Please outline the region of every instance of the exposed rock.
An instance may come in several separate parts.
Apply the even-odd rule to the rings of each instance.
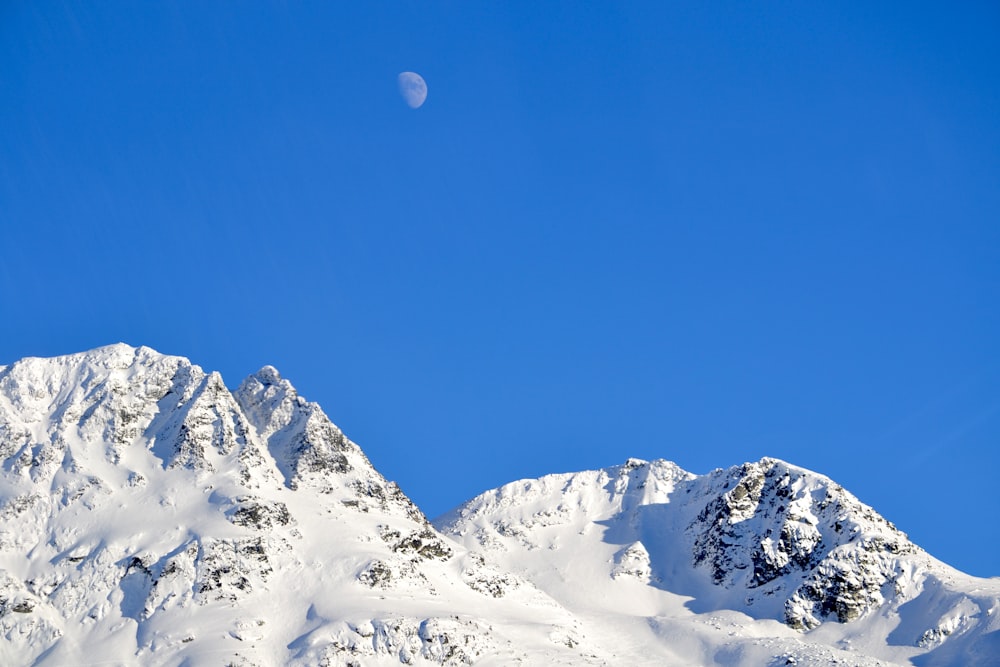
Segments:
[[[277,525],[283,526],[287,525],[293,521],[285,503],[279,502],[268,502],[253,496],[242,496],[236,499],[237,505],[226,515],[234,525],[254,528],[258,530],[268,530]]]
[[[617,551],[614,560],[614,566],[611,571],[612,578],[630,577],[645,582],[649,581],[652,573],[650,563],[650,556],[642,542],[637,541]]]

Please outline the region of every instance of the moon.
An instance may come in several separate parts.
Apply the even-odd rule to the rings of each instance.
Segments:
[[[427,96],[427,85],[423,78],[417,73],[408,71],[398,74],[398,84],[400,93],[407,105],[414,109],[419,108],[424,102]]]

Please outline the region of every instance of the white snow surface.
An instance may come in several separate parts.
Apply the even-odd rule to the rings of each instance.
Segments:
[[[0,665],[588,665],[1000,665],[1000,580],[972,578],[936,561],[869,508],[827,478],[771,458],[697,477],[666,461],[630,461],[612,468],[520,481],[489,491],[431,524],[397,486],[381,477],[358,446],[269,366],[229,390],[219,376],[177,357],[119,344],[65,357],[22,359],[0,371]]]

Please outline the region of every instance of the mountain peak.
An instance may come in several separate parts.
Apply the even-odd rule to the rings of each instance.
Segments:
[[[276,368],[270,365],[265,365],[250,377],[256,380],[265,386],[269,386],[279,384],[284,381]]]
[[[935,600],[928,627],[895,632],[892,641],[906,640],[913,647],[931,648],[927,636],[937,642],[955,614],[982,614],[983,624],[967,621],[969,643],[1000,626],[988,610],[1000,607],[1000,586],[980,580],[943,592],[939,580],[970,580],[929,557],[891,524],[829,478],[772,457],[766,458],[696,476],[663,459],[650,462],[633,459],[609,468],[517,481],[476,497],[434,522],[439,529],[472,549],[484,550],[497,565],[524,576],[581,614],[604,614],[610,609],[630,618],[641,608],[663,625],[665,636],[681,637],[686,631],[659,617],[681,596],[689,610],[708,615],[736,609],[747,618],[776,620],[801,633],[837,625],[859,625],[867,630],[845,630],[852,638],[865,631],[876,635],[897,622],[900,611]],[[974,612],[964,611],[971,590],[980,590]],[[891,659],[900,653],[871,647],[873,652]],[[829,653],[818,665],[836,662]],[[585,593],[579,590],[581,580],[587,581]],[[936,591],[924,599],[922,590]]]
[[[1,664],[76,664],[99,655],[116,663],[217,663],[224,654],[233,664],[372,664],[426,662],[464,666],[485,652],[507,663],[541,655],[554,664],[591,664],[595,659],[581,654],[575,620],[553,600],[515,577],[498,573],[436,532],[398,486],[385,480],[317,405],[305,401],[274,369],[267,366],[230,393],[217,372],[207,373],[185,359],[119,344],[64,357],[22,360],[0,370],[0,624],[7,639],[0,644]]]

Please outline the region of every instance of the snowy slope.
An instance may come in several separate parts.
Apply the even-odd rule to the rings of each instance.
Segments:
[[[1000,580],[971,578],[930,557],[875,512],[827,478],[771,458],[697,477],[666,461],[633,461],[611,468],[515,482],[479,496],[434,522],[438,528],[472,550],[481,549],[492,564],[527,578],[579,615],[584,626],[606,624],[621,645],[623,636],[650,655],[663,644],[698,664],[743,665],[784,664],[847,664],[1000,665]]]
[[[532,585],[491,569],[478,557],[440,536],[407,497],[374,470],[363,453],[316,406],[305,401],[268,366],[230,393],[217,373],[206,373],[183,358],[161,355],[149,349],[117,345],[54,359],[26,359],[0,369],[0,665],[143,664],[170,665],[395,664],[425,661],[440,664],[505,664],[543,659],[554,664],[604,664],[601,650],[585,641],[573,616]]]

